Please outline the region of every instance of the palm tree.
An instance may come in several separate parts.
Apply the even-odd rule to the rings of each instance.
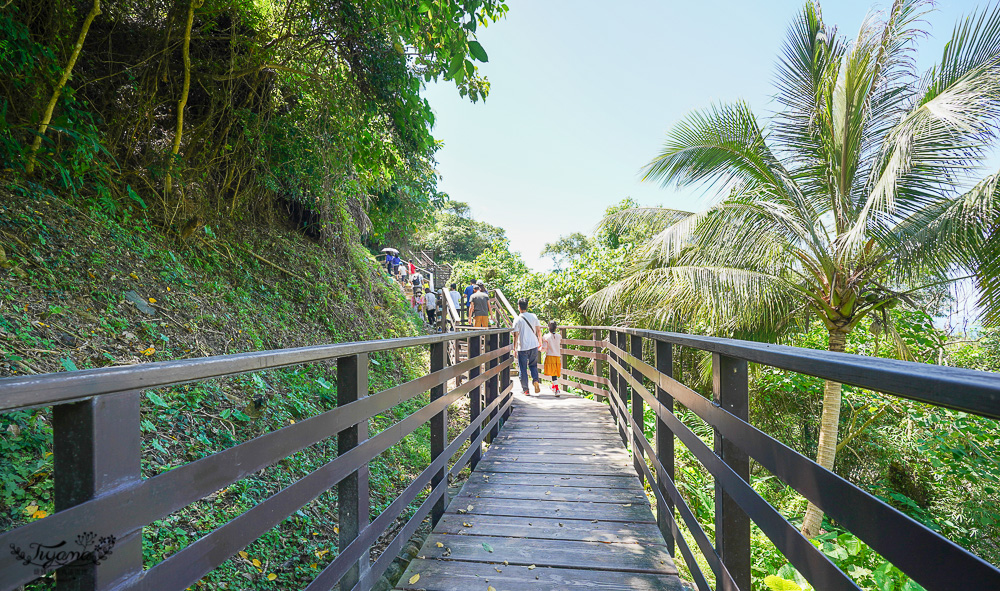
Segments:
[[[997,267],[981,253],[997,246],[997,174],[976,181],[976,174],[997,133],[1000,119],[1000,6],[974,15],[958,23],[938,65],[919,77],[912,61],[921,20],[930,4],[919,0],[897,0],[885,15],[868,17],[855,38],[848,39],[824,24],[818,5],[808,2],[790,27],[777,70],[777,112],[764,127],[744,102],[719,105],[689,115],[669,131],[662,152],[645,167],[645,178],[670,186],[702,185],[718,189],[722,199],[697,215],[656,208],[634,208],[605,219],[605,225],[626,225],[641,220],[671,219],[675,222],[641,248],[628,277],[589,297],[583,306],[591,315],[609,317],[613,309],[630,309],[624,320],[658,326],[695,319],[716,334],[770,336],[793,329],[814,313],[826,325],[830,351],[844,351],[846,337],[866,318],[900,342],[886,310],[928,283],[948,282],[963,274],[975,276],[990,312],[997,318]],[[817,463],[832,471],[837,450],[841,384],[825,382]],[[807,537],[818,534],[823,513],[810,503],[801,529]]]

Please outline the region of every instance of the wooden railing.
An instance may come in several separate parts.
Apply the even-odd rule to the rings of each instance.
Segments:
[[[1000,376],[992,373],[743,341],[614,327],[566,327],[589,338],[565,338],[563,354],[591,359],[591,373],[563,369],[563,375],[571,385],[606,398],[624,443],[632,448],[635,468],[640,478],[649,482],[656,497],[658,524],[672,551],[676,542],[700,591],[711,588],[675,521],[678,513],[714,574],[717,590],[751,590],[750,526],[752,520],[802,575],[819,591],[859,590],[857,584],[750,487],[750,457],[809,500],[928,591],[943,591],[1000,589],[999,569],[748,424],[748,363],[761,364],[996,419],[1000,418]],[[674,483],[674,440],[676,436],[715,478],[715,538],[713,544]],[[712,354],[713,398],[709,400],[672,378],[674,346],[695,348]],[[698,415],[716,431],[713,450],[674,414],[674,401]],[[643,419],[647,404],[656,414],[655,441],[651,444],[644,434]]]
[[[493,330],[338,344],[14,378],[0,379],[0,411],[53,406],[55,514],[0,534],[0,590],[14,589],[39,577],[35,566],[22,562],[12,548],[29,549],[32,544],[55,545],[90,531],[113,543],[113,551],[99,564],[71,563],[55,572],[60,588],[84,590],[113,589],[184,590],[325,491],[338,487],[339,552],[306,589],[370,589],[429,512],[436,523],[446,508],[447,474],[456,475],[467,464],[477,465],[484,440],[496,435],[511,406],[509,330]],[[140,398],[143,391],[244,373],[335,360],[337,365],[337,408],[146,479],[141,478]],[[143,569],[142,528],[304,449],[335,436],[339,453],[318,469],[148,569]],[[369,522],[368,463],[429,421],[431,462],[386,509]],[[430,348],[429,374],[369,396],[368,367],[370,353],[424,345]],[[369,419],[429,390],[430,403],[369,438]],[[430,484],[431,492],[373,563],[369,560],[371,546]],[[469,397],[470,423],[455,440],[447,440],[447,409],[462,397]],[[458,339],[468,340],[469,360],[448,367],[445,346]],[[446,392],[449,380],[461,376],[468,381]],[[467,442],[469,446],[453,465],[448,462]]]

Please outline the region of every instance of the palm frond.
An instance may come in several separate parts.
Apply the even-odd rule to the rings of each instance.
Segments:
[[[720,267],[671,266],[655,268],[633,274],[588,297],[582,305],[589,316],[612,319],[617,310],[625,309],[632,310],[631,318],[633,322],[666,322],[699,320],[711,326],[718,333],[775,331],[795,320],[790,313],[801,300],[801,294],[795,286],[779,277],[749,270]]]
[[[617,232],[623,232],[637,226],[650,228],[654,232],[659,232],[683,220],[695,215],[691,212],[659,207],[632,207],[619,210],[605,216],[599,223],[594,231],[609,230]]]
[[[865,202],[854,224],[841,240],[846,248],[857,247],[869,234],[885,232],[903,218],[954,195],[955,188],[963,185],[974,166],[983,159],[990,144],[997,138],[1000,121],[1000,30],[1000,5],[992,11],[966,20],[963,26],[957,27],[946,48],[942,63],[931,70],[923,80],[924,91],[915,100],[914,105],[888,133],[868,179]]]
[[[669,131],[661,153],[643,168],[643,180],[659,181],[663,186],[704,184],[710,187],[720,183],[724,185],[740,184],[753,187],[763,187],[770,193],[781,195],[786,193],[789,176],[767,146],[762,129],[747,104],[741,101],[733,104],[714,106],[704,111],[691,113]]]

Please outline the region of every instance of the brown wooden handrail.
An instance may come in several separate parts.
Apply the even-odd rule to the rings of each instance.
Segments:
[[[308,588],[370,588],[428,512],[437,521],[444,509],[447,472],[458,473],[468,462],[477,463],[484,442],[495,436],[509,413],[512,400],[510,339],[509,330],[496,329],[330,345],[14,378],[0,379],[0,411],[53,405],[56,513],[0,534],[0,547],[29,550],[31,544],[71,540],[85,532],[94,532],[116,544],[105,561],[74,570],[75,589],[185,589],[330,487],[338,487],[339,554]],[[144,480],[140,474],[139,402],[142,390],[312,362],[337,361],[337,408]],[[336,435],[340,453],[321,467],[149,569],[143,570],[141,544],[143,527],[299,451]],[[431,463],[373,522],[368,523],[367,463],[429,421],[431,426]],[[415,380],[368,395],[368,354],[413,346],[430,346],[431,371]],[[369,548],[429,484],[433,491],[373,565],[369,562]],[[430,403],[372,437],[367,437],[370,418],[430,390]],[[23,564],[15,551],[0,553],[0,589],[12,589],[38,578],[37,567]],[[449,442],[445,417],[450,405],[468,396],[471,422],[458,438]],[[468,340],[471,359],[449,366],[445,354],[448,343]],[[449,465],[450,458],[468,443],[468,449],[459,461]],[[465,377],[465,382],[446,392],[449,380]]]
[[[617,327],[567,326],[568,330],[587,331],[592,339],[566,339],[562,354],[592,359],[593,373],[563,370],[569,384],[605,398],[624,443],[631,447],[637,474],[655,484],[658,525],[671,547],[676,542],[700,590],[707,591],[711,587],[678,529],[675,511],[680,515],[713,572],[719,588],[750,589],[750,522],[756,523],[782,553],[817,589],[857,590],[858,586],[750,487],[749,458],[798,491],[929,591],[1000,588],[999,569],[748,424],[748,363],[753,362],[847,383],[894,395],[995,418],[1000,417],[1000,377],[996,374],[753,342]],[[686,445],[716,480],[716,538],[713,544],[674,484],[673,443],[675,437]],[[711,401],[672,378],[672,357],[675,344],[713,353],[714,397]],[[674,399],[705,421],[717,432],[714,451],[673,414]],[[647,406],[656,414],[655,447],[646,439],[644,417]]]

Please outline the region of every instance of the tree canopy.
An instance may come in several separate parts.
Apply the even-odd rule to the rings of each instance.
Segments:
[[[506,230],[491,224],[473,219],[468,203],[457,201],[447,201],[441,209],[434,214],[433,222],[429,229],[418,232],[410,243],[413,247],[434,253],[435,259],[440,262],[456,262],[460,261],[471,262],[495,244],[507,244]]]
[[[476,66],[489,60],[485,49],[476,39],[476,31],[503,17],[508,8],[502,0],[368,0],[328,2],[313,0],[170,0],[94,2],[15,0],[4,4],[0,18],[0,101],[0,158],[10,164],[4,175],[93,199],[108,211],[147,207],[168,227],[196,217],[240,218],[267,216],[275,207],[295,203],[316,218],[324,236],[337,239],[360,231],[376,236],[414,231],[440,200],[433,156],[439,146],[430,132],[435,118],[422,92],[425,82],[442,79],[453,81],[459,93],[475,101],[487,98],[489,83]]]

